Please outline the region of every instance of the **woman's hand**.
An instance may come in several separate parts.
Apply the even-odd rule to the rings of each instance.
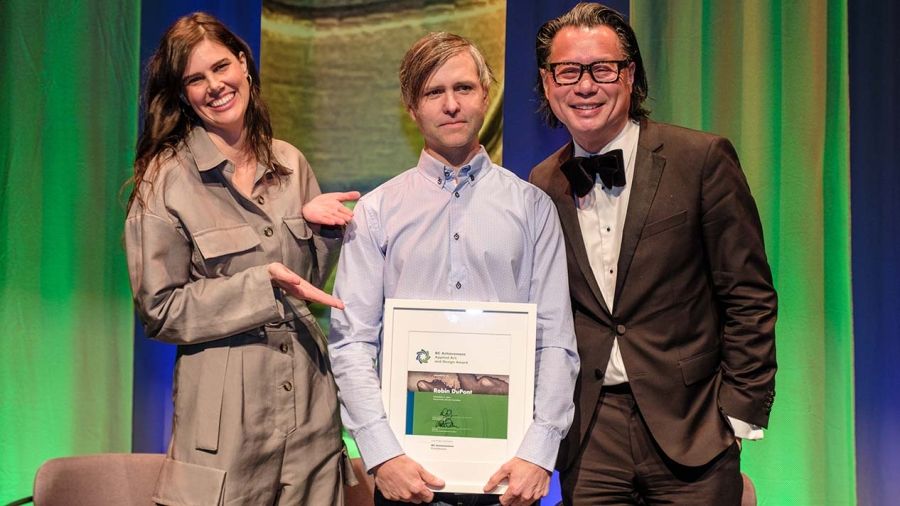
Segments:
[[[351,191],[347,192],[336,192],[320,194],[305,204],[302,208],[302,212],[304,219],[308,222],[324,225],[333,226],[340,226],[345,225],[352,219],[353,214],[352,210],[342,204],[343,202],[359,200],[360,196],[359,191]]]
[[[344,305],[342,301],[325,292],[314,286],[310,283],[279,262],[274,262],[267,265],[269,275],[272,282],[285,291],[289,295],[306,300],[321,303],[339,309],[344,309]]]

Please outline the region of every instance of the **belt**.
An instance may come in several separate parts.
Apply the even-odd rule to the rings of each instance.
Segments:
[[[603,385],[600,393],[607,393],[617,395],[632,395],[632,391],[629,382],[622,383],[613,385]]]

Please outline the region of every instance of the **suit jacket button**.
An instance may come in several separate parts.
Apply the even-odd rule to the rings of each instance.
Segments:
[[[596,379],[601,380],[603,379],[605,373],[604,370],[600,369],[601,368],[596,368],[594,372],[595,376]]]
[[[616,333],[621,336],[622,334],[623,336],[626,332],[626,326],[621,324],[620,324],[616,326]]]

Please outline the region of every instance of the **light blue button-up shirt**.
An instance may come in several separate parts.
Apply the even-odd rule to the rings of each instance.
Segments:
[[[361,198],[355,208],[354,218],[346,231],[333,294],[344,301],[346,310],[332,310],[329,350],[334,374],[340,393],[343,422],[355,438],[367,470],[404,452],[388,423],[382,401],[378,373],[374,365],[380,351],[384,298],[407,298],[462,301],[529,302],[537,305],[536,362],[534,416],[516,455],[551,471],[561,442],[573,420],[573,391],[579,366],[569,295],[564,244],[555,207],[547,194],[491,161],[484,148],[457,174],[423,151],[417,166],[398,175]]]

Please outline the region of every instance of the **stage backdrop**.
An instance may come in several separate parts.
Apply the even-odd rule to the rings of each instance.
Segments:
[[[137,125],[138,35],[144,35],[141,47],[154,46],[165,25],[177,15],[199,9],[213,11],[252,43],[259,40],[259,3],[222,0],[145,2],[141,13],[137,2],[1,0],[0,5],[0,84],[0,404],[0,503],[29,494],[35,469],[45,458],[104,451],[127,451],[130,433],[131,315],[121,242],[123,211],[115,194],[129,173]],[[852,361],[847,262],[847,3],[834,1],[678,2],[635,0],[633,16],[650,69],[653,116],[723,133],[735,140],[766,221],[767,244],[783,302],[779,329],[778,397],[766,441],[746,445],[744,466],[760,487],[760,504],[853,504]],[[865,0],[850,5],[851,106],[853,111],[854,289],[856,300],[859,503],[891,504],[900,493],[898,449],[898,300],[898,168],[897,33],[900,11],[894,3]],[[535,79],[524,70],[533,58],[533,34],[539,22],[563,11],[575,2],[541,0],[509,3],[505,73],[517,77],[506,81],[505,163],[522,175],[565,137],[559,129],[551,136],[527,119],[535,104],[528,98]],[[135,414],[158,416],[135,425],[135,448],[147,429],[155,451],[163,449],[171,365],[138,348],[144,366],[135,369]],[[523,112],[511,122],[511,111]]]
[[[756,482],[761,504],[854,504],[855,498],[853,391],[853,344],[850,272],[848,65],[847,60],[847,12],[844,0],[723,2],[718,0],[688,0],[667,3],[639,0],[632,1],[632,19],[647,67],[654,118],[725,135],[734,141],[762,215],[768,254],[779,296],[777,396],[765,440],[744,445],[742,467]]]
[[[270,106],[274,129],[277,136],[297,146],[308,158],[324,191],[368,190],[416,164],[423,144],[420,133],[402,105],[397,74],[402,57],[414,41],[432,31],[448,31],[468,37],[478,44],[497,79],[492,91],[488,115],[480,136],[493,160],[500,162],[501,105],[503,96],[505,0],[462,0],[385,2],[376,0],[264,0],[262,20],[262,76],[265,81],[264,95]]]
[[[849,3],[851,122],[853,277],[856,374],[855,407],[857,431],[858,500],[862,505],[886,505],[900,502],[900,366],[900,236],[900,201],[897,197],[900,186],[900,38],[900,3],[877,0],[855,0]]]
[[[137,124],[139,10],[137,2],[114,0],[51,1],[47,0],[0,0],[0,208],[0,504],[30,494],[35,471],[45,459],[66,455],[131,450],[132,310],[122,244],[124,208],[117,196],[131,169]]]

